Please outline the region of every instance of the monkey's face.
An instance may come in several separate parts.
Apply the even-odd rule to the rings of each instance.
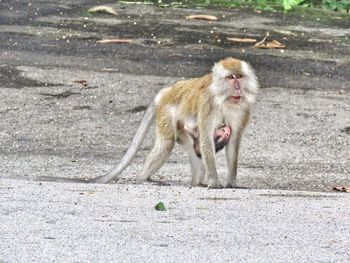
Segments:
[[[233,104],[240,104],[246,101],[250,104],[254,102],[258,90],[258,86],[256,77],[253,70],[251,68],[248,63],[238,60],[231,58],[229,58],[216,63],[213,69],[213,82],[210,88],[211,92],[222,102],[227,101]]]
[[[228,100],[233,103],[240,103],[241,99],[242,101],[244,91],[243,90],[243,78],[244,76],[240,73],[239,73],[234,72],[234,73],[229,75],[225,77],[225,80],[227,88],[226,87],[227,90]]]

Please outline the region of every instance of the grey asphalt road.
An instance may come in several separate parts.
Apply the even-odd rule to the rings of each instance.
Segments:
[[[208,190],[204,188],[187,188],[182,186],[108,185],[24,182],[17,180],[1,180],[0,190],[2,207],[0,217],[1,245],[0,256],[1,262],[244,262],[348,262],[350,258],[349,245],[349,235],[350,219],[349,211],[350,199],[346,194],[269,190]],[[163,202],[167,211],[156,211],[154,207],[158,202]]]
[[[23,1],[0,1],[0,197],[0,262],[285,262],[346,262],[350,260],[349,195],[345,193],[331,193],[333,186],[350,184],[350,41],[350,19],[348,15],[290,13],[284,14],[232,9],[205,10],[201,9],[158,8],[151,5],[109,3],[105,1]],[[132,164],[119,179],[108,185],[41,182],[38,177],[94,178],[109,171],[125,151],[146,107],[158,91],[180,79],[199,76],[209,71],[215,61],[229,55],[249,61],[255,69],[261,84],[261,91],[248,128],[243,139],[238,172],[238,183],[248,190],[189,188],[189,169],[185,153],[178,146],[167,163],[153,178],[158,185],[137,185],[134,180],[153,142],[153,126]],[[251,44],[229,42],[226,37],[254,38],[260,41],[267,33],[288,47],[281,50],[264,50],[253,48]],[[104,14],[88,15],[86,9],[99,3],[107,3],[117,10],[117,17]],[[217,15],[220,20],[213,22],[184,19],[187,14],[204,14]],[[133,44],[109,45],[97,44],[98,39],[119,38],[133,39]],[[221,152],[217,157],[220,176],[224,179],[226,168]],[[159,213],[153,207],[161,200],[168,210]]]

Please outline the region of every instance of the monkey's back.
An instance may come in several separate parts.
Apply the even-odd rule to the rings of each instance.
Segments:
[[[212,81],[212,74],[208,74],[202,77],[179,81],[169,88],[162,95],[157,106],[157,128],[168,138],[176,138],[177,136],[174,132],[174,127],[176,127],[180,121],[183,124],[186,118],[192,118],[196,119],[201,102],[205,94],[207,94],[208,88]]]
[[[212,75],[208,74],[200,78],[194,78],[177,82],[164,96],[164,103],[168,105],[178,105],[180,112],[184,114],[197,115],[198,111],[198,107],[203,96],[207,91],[212,80]]]

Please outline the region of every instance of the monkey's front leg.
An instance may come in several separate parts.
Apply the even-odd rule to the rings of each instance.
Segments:
[[[213,136],[211,132],[207,130],[205,130],[202,134],[200,134],[201,138],[200,143],[200,147],[202,155],[202,159],[204,164],[205,170],[205,174],[208,181],[208,187],[211,188],[221,188],[222,186],[219,182],[216,168],[215,157],[215,148],[213,138]]]
[[[227,143],[226,150],[226,155],[228,168],[227,183],[226,187],[231,188],[237,188],[236,178],[237,176],[237,170],[238,156],[240,144],[241,137],[241,133],[236,131],[235,130],[235,134],[232,134],[228,144]]]

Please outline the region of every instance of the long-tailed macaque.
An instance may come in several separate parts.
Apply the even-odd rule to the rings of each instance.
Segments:
[[[148,108],[127,152],[111,172],[105,175],[91,180],[91,182],[104,183],[109,182],[121,173],[129,164],[139,148],[155,116],[156,118],[156,134],[153,148],[149,154],[142,170],[136,179],[140,182],[148,180],[166,161],[174,146],[175,142],[182,144],[189,154],[190,163],[192,172],[192,186],[205,185],[211,188],[221,188],[217,173],[215,158],[215,150],[226,145],[226,157],[228,165],[227,187],[236,187],[237,162],[240,143],[243,131],[247,124],[252,106],[255,102],[258,91],[258,83],[256,75],[248,63],[234,58],[227,58],[215,63],[211,73],[199,78],[195,78],[178,82],[171,87],[162,89]],[[218,133],[222,127],[226,127],[225,135]],[[217,147],[219,140],[223,140],[223,146]],[[199,150],[197,145],[199,139]]]

